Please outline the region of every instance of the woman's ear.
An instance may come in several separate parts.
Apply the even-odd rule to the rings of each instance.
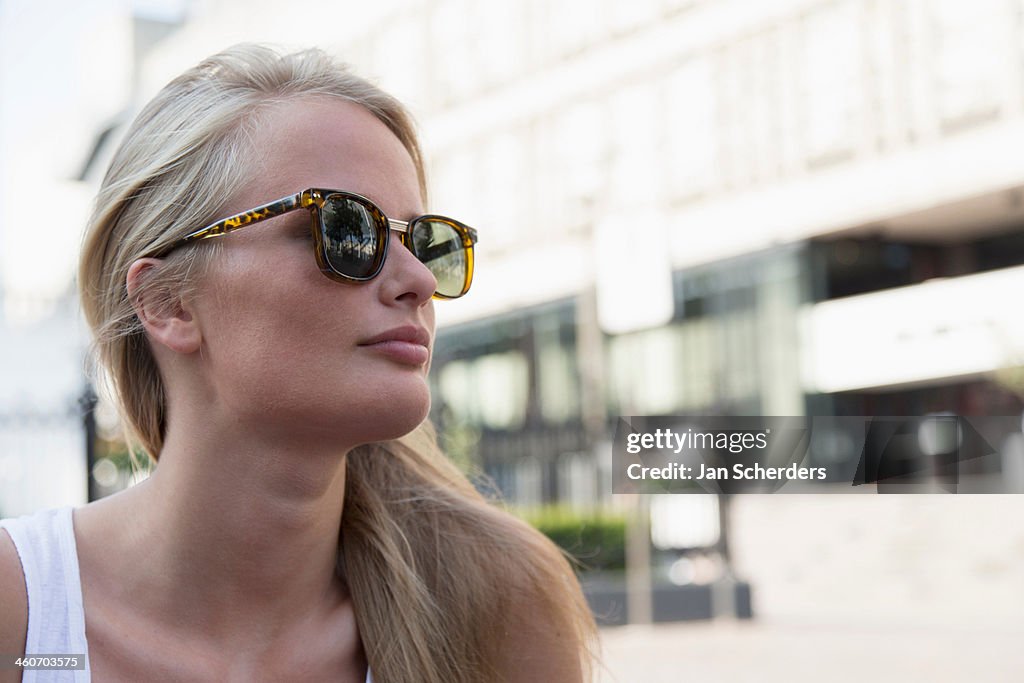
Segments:
[[[165,288],[146,287],[146,280],[155,276],[157,270],[163,266],[163,260],[156,258],[142,258],[133,262],[127,274],[126,283],[129,298],[149,337],[154,341],[178,353],[190,354],[200,350],[202,338],[197,320],[188,304],[179,296]]]

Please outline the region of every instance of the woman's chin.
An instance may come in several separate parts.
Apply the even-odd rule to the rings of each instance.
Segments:
[[[374,413],[366,416],[361,422],[361,429],[360,442],[365,443],[386,441],[400,438],[408,434],[418,427],[428,417],[430,406],[429,395],[424,401],[406,401],[396,402]]]

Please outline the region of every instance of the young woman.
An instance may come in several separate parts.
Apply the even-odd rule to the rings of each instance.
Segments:
[[[258,46],[239,46],[208,59],[172,82],[140,113],[117,152],[103,183],[84,245],[78,284],[97,350],[134,440],[159,462],[151,478],[130,489],[87,506],[5,521],[0,543],[0,653],[88,653],[88,670],[65,674],[68,680],[222,681],[285,680],[414,683],[582,681],[589,676],[594,623],[569,564],[545,537],[487,502],[437,448],[426,419],[430,401],[427,378],[434,335],[434,300],[463,296],[470,286],[476,231],[453,219],[427,214],[423,161],[409,116],[397,101],[314,50],[285,56]],[[15,681],[22,672],[0,671]]]

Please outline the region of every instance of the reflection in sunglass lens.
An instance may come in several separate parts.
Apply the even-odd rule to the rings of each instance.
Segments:
[[[331,268],[347,276],[358,278],[366,278],[374,275],[380,255],[378,248],[379,232],[374,214],[369,208],[354,200],[333,195],[323,204],[323,237],[327,261]]]
[[[412,250],[419,260],[425,264],[437,279],[437,293],[444,296],[455,297],[460,296],[465,288],[468,265],[468,255],[460,233],[453,225],[441,220],[427,218],[417,221],[411,234]]]

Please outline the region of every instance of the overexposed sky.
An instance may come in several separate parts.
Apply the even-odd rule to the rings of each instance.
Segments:
[[[82,232],[96,188],[77,181],[100,132],[129,115],[134,98],[149,99],[151,88],[213,51],[240,40],[285,41],[300,34],[309,39],[307,27],[284,19],[305,14],[318,7],[336,14],[353,9],[350,3],[330,4],[302,2],[288,6],[275,0],[254,0],[252,16],[241,16],[229,6],[214,0],[0,0],[0,295],[0,322],[21,326],[39,320],[72,285]],[[173,22],[195,15],[206,16],[205,28],[193,25],[189,40],[178,42],[176,50],[157,50],[150,66],[154,74],[134,74],[133,16]],[[359,13],[360,23],[368,20],[394,3],[384,2]],[[318,30],[337,37],[344,32],[321,25]],[[282,22],[267,22],[264,18],[280,13]],[[142,88],[133,93],[133,84]]]
[[[49,303],[70,285],[91,192],[77,181],[97,135],[124,107],[131,81],[131,4],[126,0],[92,0],[86,4],[69,0],[5,0],[0,6],[0,280],[8,323],[43,315]]]

